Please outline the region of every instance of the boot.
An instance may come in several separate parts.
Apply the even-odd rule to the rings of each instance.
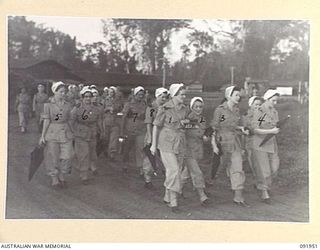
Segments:
[[[198,188],[196,189],[199,195],[201,205],[204,206],[205,206],[209,205],[210,201],[208,197],[205,193],[203,188]]]
[[[169,204],[170,202],[170,193],[169,189],[165,189],[165,194],[163,199],[164,203]]]
[[[271,204],[271,202],[269,194],[267,190],[261,190],[261,197],[263,202],[269,204]]]
[[[59,178],[56,176],[52,176],[51,179],[52,180],[51,185],[53,188],[59,187],[60,185]]]
[[[234,191],[234,195],[233,202],[237,205],[245,207],[249,207],[249,206],[245,201],[243,195],[243,191],[242,189],[240,190],[236,190]]]

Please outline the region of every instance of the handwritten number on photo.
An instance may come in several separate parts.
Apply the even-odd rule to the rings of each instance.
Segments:
[[[265,113],[263,116],[262,116],[258,119],[259,123],[259,126],[261,126],[262,122],[266,121],[264,119],[266,115]]]
[[[57,114],[56,113],[56,118],[53,120],[58,121],[62,115],[61,113]]]
[[[150,112],[150,117],[153,117],[153,113],[155,112],[155,109],[151,109]]]
[[[82,115],[82,119],[84,120],[87,120],[88,119],[88,115],[85,115],[86,111],[85,109]]]
[[[133,121],[134,122],[135,122],[138,116],[138,113],[133,113],[134,116]]]

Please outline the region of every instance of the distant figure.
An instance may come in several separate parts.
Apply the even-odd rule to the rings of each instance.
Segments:
[[[20,92],[17,97],[16,100],[15,106],[19,116],[19,125],[21,128],[21,132],[24,133],[25,133],[27,128],[28,116],[30,111],[31,99],[30,95],[27,92],[26,87],[22,87]]]
[[[33,100],[33,112],[35,112],[36,121],[37,123],[39,132],[43,131],[42,130],[43,117],[42,119],[42,117],[44,109],[44,103],[47,103],[48,101],[48,96],[45,92],[45,88],[43,84],[39,84],[37,88],[38,90],[38,92],[34,95]]]

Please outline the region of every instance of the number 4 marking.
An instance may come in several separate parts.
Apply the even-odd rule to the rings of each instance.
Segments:
[[[258,119],[259,123],[259,126],[261,126],[262,122],[266,121],[264,119],[266,115],[266,113]]]

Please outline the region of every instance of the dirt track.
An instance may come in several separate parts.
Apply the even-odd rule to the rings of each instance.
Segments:
[[[298,188],[286,187],[275,182],[272,192],[273,205],[268,205],[261,202],[253,185],[253,180],[251,174],[247,173],[245,193],[246,198],[251,207],[247,208],[238,207],[232,203],[232,193],[229,186],[228,180],[224,174],[220,174],[214,186],[208,188],[213,202],[211,206],[205,208],[200,206],[197,195],[192,189],[191,183],[185,187],[185,193],[186,199],[180,199],[181,213],[175,214],[162,202],[163,190],[163,177],[159,176],[154,181],[155,189],[151,191],[144,188],[144,182],[138,176],[136,169],[132,166],[127,174],[123,174],[120,165],[107,162],[103,155],[99,158],[100,175],[94,178],[91,185],[85,186],[81,185],[78,176],[78,172],[74,170],[68,180],[69,188],[61,190],[52,190],[49,185],[49,179],[45,175],[45,170],[42,165],[30,183],[27,179],[30,152],[38,141],[38,135],[35,123],[30,123],[28,133],[23,135],[19,133],[17,115],[9,116],[9,126],[7,182],[6,219],[106,219],[110,218],[117,219],[190,219],[213,220],[238,220],[261,221],[288,221],[305,222],[309,221],[308,208],[308,187],[304,185]]]

